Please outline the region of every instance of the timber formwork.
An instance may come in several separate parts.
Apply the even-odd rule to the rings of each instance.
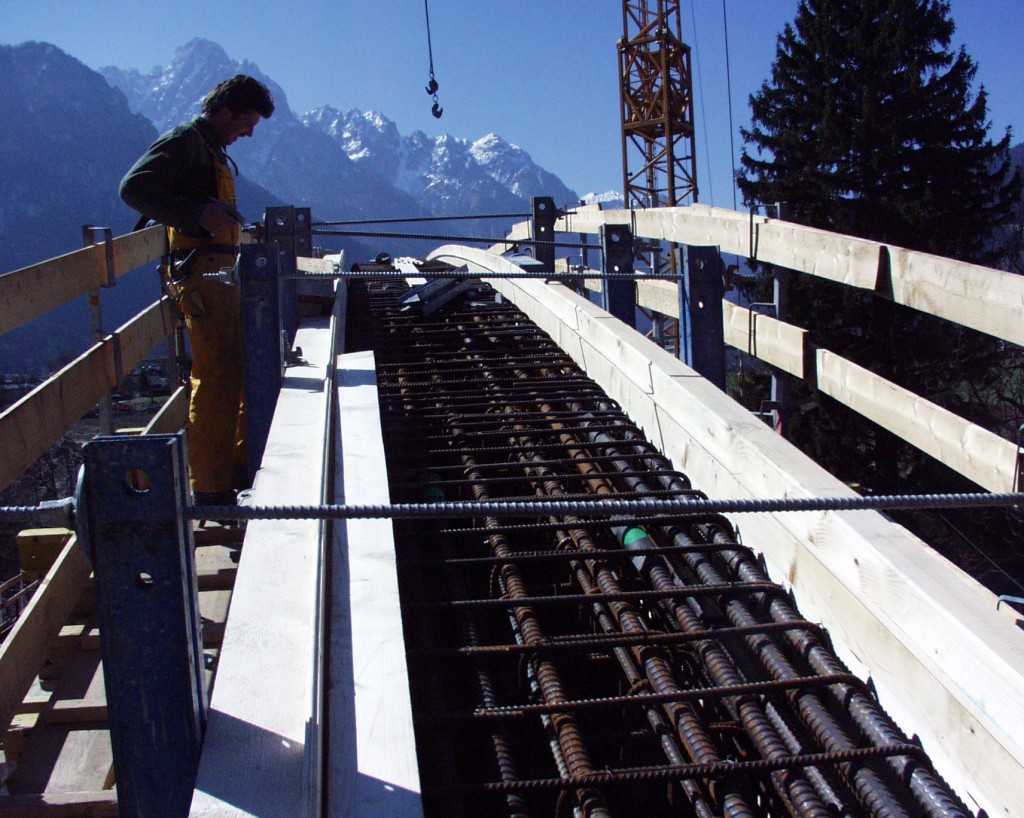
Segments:
[[[920,748],[894,725],[869,689],[840,663],[821,627],[802,618],[789,594],[769,580],[753,551],[738,543],[731,522],[719,516],[587,518],[553,513],[530,521],[488,515],[472,521],[440,518],[396,525],[396,546],[424,806],[428,815],[649,815],[968,815],[968,811],[935,773]],[[698,490],[657,451],[614,402],[516,308],[482,287],[477,297],[427,319],[399,305],[403,285],[393,280],[355,287],[348,348],[363,342],[375,351],[392,501],[601,499],[701,496]]]

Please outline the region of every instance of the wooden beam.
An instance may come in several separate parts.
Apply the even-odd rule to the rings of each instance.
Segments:
[[[16,536],[21,570],[38,578],[45,576],[61,553],[72,535],[71,531],[65,528],[35,528],[21,530]]]
[[[827,350],[817,350],[817,385],[820,391],[838,400],[988,490],[995,492],[1013,492],[1017,455],[1016,445]]]
[[[643,308],[655,311],[661,314],[678,319],[679,315],[679,283],[664,281],[638,281],[636,285],[637,293],[637,305]]]
[[[36,264],[0,275],[0,334],[5,333],[78,297],[105,284],[107,277],[104,247],[94,246],[74,251]]]
[[[115,386],[113,346],[109,341],[95,345],[0,414],[0,444],[7,456],[0,462],[0,489],[7,487],[81,417],[93,407],[103,395]]]
[[[119,344],[122,370],[119,374],[123,377],[131,372],[157,345],[174,331],[176,319],[176,308],[168,296],[164,296],[144,309],[115,331],[113,341]]]
[[[328,767],[326,817],[331,818],[410,818],[423,815],[399,597],[394,538],[391,520],[342,520],[334,527],[330,629]],[[338,356],[337,403],[338,407],[335,504],[390,503],[377,395],[374,357],[371,351]]]
[[[160,224],[118,237],[113,240],[114,269],[116,277],[120,277],[144,265],[154,262],[169,252],[166,228]]]
[[[167,399],[145,428],[143,434],[173,433],[183,428],[188,417],[188,393],[186,387],[180,385]]]
[[[106,249],[102,244],[87,247],[23,268],[0,275],[0,334],[5,333],[82,295],[107,284]],[[166,232],[163,227],[156,226],[142,231],[115,238],[113,242],[114,272],[119,277],[146,263],[153,261],[165,253],[167,245]]]
[[[8,486],[108,392],[117,385],[116,346],[121,350],[122,374],[126,374],[144,358],[169,329],[172,323],[170,302],[164,297],[136,316],[100,343],[95,345],[0,414],[0,446],[7,455],[0,463],[0,490]]]
[[[507,241],[498,243],[491,246],[488,250],[488,252],[498,255],[505,252],[510,249],[512,243],[520,242],[525,243],[532,238],[532,220],[527,220],[515,224],[510,227],[506,234]]]
[[[296,257],[296,269],[301,272],[321,274],[333,274],[335,271],[335,264],[331,260],[320,258]]]
[[[0,729],[6,729],[36,677],[52,643],[67,620],[82,590],[89,582],[91,567],[76,538],[71,537],[46,575],[29,603],[0,647]]]
[[[1024,321],[1019,320],[1024,306],[1024,277],[1005,272],[764,217],[755,217],[701,205],[687,207],[608,211],[581,209],[560,218],[556,226],[557,231],[597,233],[602,224],[631,223],[636,236],[697,245],[716,245],[722,250],[866,290],[875,291],[887,264],[895,302],[1024,346]]]
[[[726,343],[797,377],[804,378],[804,352],[807,334],[805,330],[723,300],[723,319]]]

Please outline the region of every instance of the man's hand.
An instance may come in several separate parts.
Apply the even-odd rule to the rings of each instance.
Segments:
[[[227,231],[240,222],[238,211],[223,201],[213,200],[204,207],[199,219],[199,225],[212,235]]]

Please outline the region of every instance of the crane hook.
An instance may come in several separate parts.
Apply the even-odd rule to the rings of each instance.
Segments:
[[[443,110],[440,106],[437,94],[439,89],[439,85],[435,78],[434,71],[429,13],[429,4],[428,0],[424,0],[429,61],[429,81],[425,89],[428,95],[432,96],[433,102],[431,113],[436,119],[440,119],[443,114]]]

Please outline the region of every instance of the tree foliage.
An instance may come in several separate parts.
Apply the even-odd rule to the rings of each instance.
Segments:
[[[1020,197],[1021,181],[1009,160],[1009,131],[996,143],[989,139],[985,90],[971,91],[977,67],[963,48],[951,50],[954,28],[947,3],[936,0],[800,0],[795,20],[779,36],[771,77],[751,99],[752,127],[742,133],[753,154],[744,150],[739,185],[747,203],[785,202],[794,220],[817,227],[977,263],[995,262],[999,254],[988,240],[999,226],[1007,224]]]
[[[1010,131],[997,140],[990,139],[984,88],[973,90],[977,67],[963,47],[953,48],[954,25],[947,2],[940,0],[800,0],[794,21],[780,33],[770,79],[751,97],[752,127],[742,132],[746,143],[738,183],[747,205],[785,203],[790,221],[980,264],[1011,264],[1023,180],[1009,159]],[[964,417],[1013,439],[1024,414],[1024,355],[995,339],[895,304],[876,295],[805,276],[793,275],[787,320],[808,329],[811,343],[834,351]],[[843,480],[877,492],[971,489],[967,482],[887,432],[812,389],[796,386],[786,435]]]

